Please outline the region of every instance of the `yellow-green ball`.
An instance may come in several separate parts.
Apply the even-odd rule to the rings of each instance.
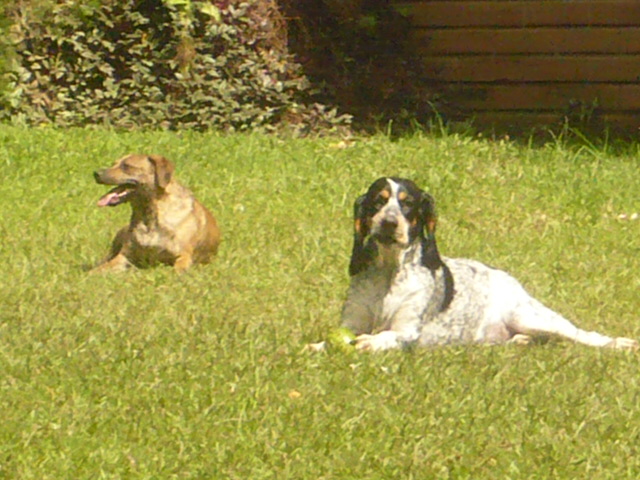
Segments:
[[[349,328],[342,327],[332,331],[329,335],[327,340],[329,348],[336,348],[342,350],[350,350],[354,348],[356,336]]]

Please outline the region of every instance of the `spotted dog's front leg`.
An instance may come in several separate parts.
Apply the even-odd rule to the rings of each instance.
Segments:
[[[343,308],[341,318],[341,327],[351,330],[355,335],[359,335],[372,332],[375,327],[374,314],[370,306],[363,302],[355,301],[350,298],[348,298]]]
[[[419,337],[418,329],[410,329],[402,331],[387,330],[374,334],[363,334],[356,337],[356,349],[360,351],[380,351],[407,347],[414,343]]]
[[[363,334],[356,337],[356,348],[361,351],[380,351],[405,347],[417,341],[419,337],[420,317],[419,308],[417,309],[410,305],[397,311],[391,323],[390,328],[375,334]]]
[[[355,293],[352,285],[347,299],[342,309],[340,330],[344,329],[350,332],[354,335],[363,335],[372,331],[374,327],[374,315],[367,299],[363,301],[357,288]],[[304,350],[318,352],[324,351],[331,342],[336,340],[336,338],[332,338],[325,341],[307,344]],[[353,343],[347,336],[342,339],[347,344]]]
[[[376,334],[363,334],[357,337],[356,338],[356,349],[360,351],[379,351],[400,348],[403,344],[403,342],[399,341],[398,335],[395,331],[387,330]]]

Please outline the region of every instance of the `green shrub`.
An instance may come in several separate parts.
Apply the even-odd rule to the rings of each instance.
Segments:
[[[8,35],[10,27],[10,22],[6,15],[9,5],[13,3],[12,0],[0,0],[0,110],[2,107],[2,100],[3,96],[8,90],[8,79],[6,73],[10,68],[10,63],[12,58],[13,50],[11,47]]]
[[[10,9],[11,38],[16,58],[9,74],[9,87],[3,102],[2,116],[29,124],[55,124],[59,126],[75,126],[99,124],[128,128],[138,127],[241,130],[258,127],[276,128],[286,123],[297,131],[345,125],[348,119],[313,102],[309,85],[301,70],[281,46],[278,29],[279,14],[271,0],[259,0],[243,3],[237,1],[219,0],[215,2],[190,0],[108,0],[89,2],[60,0],[45,4],[41,1],[33,0]]]

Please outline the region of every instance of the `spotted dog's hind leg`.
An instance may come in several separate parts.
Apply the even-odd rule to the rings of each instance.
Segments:
[[[534,336],[539,335],[554,335],[583,344],[595,347],[602,347],[618,349],[633,350],[638,349],[638,341],[622,337],[613,338],[594,331],[588,331],[578,328],[568,320],[533,298],[529,297],[526,301],[519,303],[506,325],[516,334],[513,338],[522,335]]]

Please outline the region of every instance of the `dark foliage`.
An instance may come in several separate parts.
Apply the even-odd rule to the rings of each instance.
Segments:
[[[393,123],[394,127],[402,128],[415,122],[425,123],[433,117],[437,99],[434,95],[421,66],[421,60],[415,56],[411,43],[409,19],[392,6],[388,0],[280,0],[289,21],[288,31],[290,51],[294,54],[312,83],[320,89],[322,102],[338,106],[342,110],[351,113],[359,126],[376,127]]]

